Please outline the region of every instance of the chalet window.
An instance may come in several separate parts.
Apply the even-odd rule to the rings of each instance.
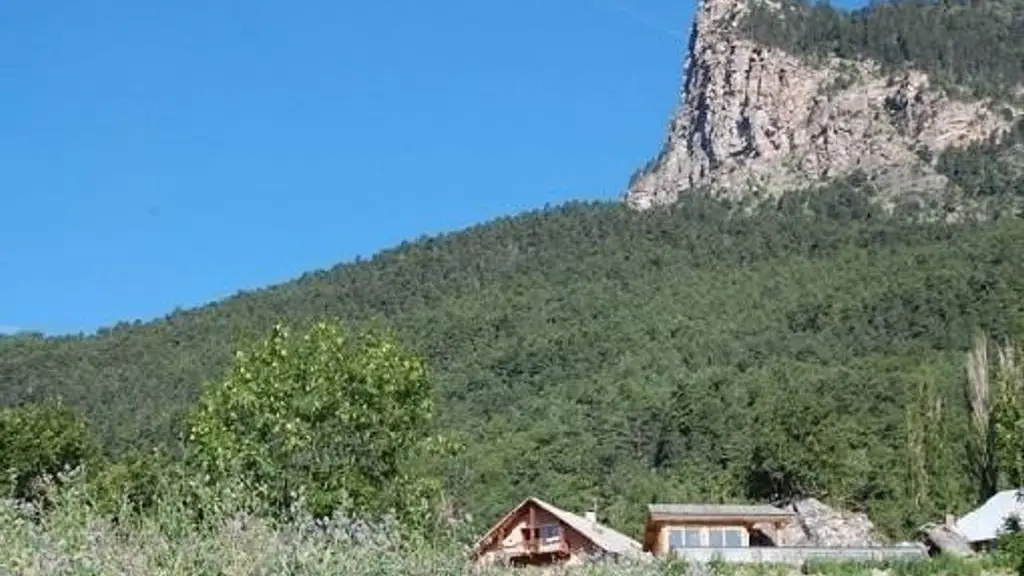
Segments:
[[[708,532],[709,536],[709,545],[716,548],[725,547],[743,547],[743,538],[741,530],[737,528],[709,528]]]
[[[673,550],[684,547],[684,539],[683,530],[669,530],[669,549]]]
[[[559,540],[561,536],[559,526],[556,524],[547,524],[541,526],[539,530],[539,537],[542,542],[553,542]]]
[[[688,548],[701,547],[701,533],[699,528],[684,528],[680,529],[673,529],[669,531],[669,549],[674,550],[680,548]]]

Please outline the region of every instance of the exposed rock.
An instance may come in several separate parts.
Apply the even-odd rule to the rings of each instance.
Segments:
[[[920,531],[926,543],[931,547],[945,554],[958,557],[968,557],[976,555],[968,541],[960,534],[953,529],[951,523],[947,522],[946,524],[927,524],[921,527]]]
[[[747,39],[736,30],[748,8],[747,0],[702,0],[692,31],[682,94],[659,156],[631,181],[626,197],[627,204],[640,209],[673,202],[684,189],[707,186],[716,195],[734,198],[745,196],[752,187],[763,189],[769,196],[861,170],[882,190],[898,190],[901,198],[885,198],[891,205],[914,198],[928,198],[945,189],[948,180],[933,169],[928,159],[947,147],[982,140],[1007,129],[1012,122],[1003,110],[986,101],[966,102],[952,99],[930,85],[928,75],[914,71],[887,76],[875,62],[834,59],[815,65],[777,49],[759,45]]]
[[[777,532],[774,539],[777,546],[868,547],[886,545],[885,540],[876,534],[874,526],[865,514],[836,510],[813,498],[809,498],[792,503],[788,507],[797,513],[797,520]]]

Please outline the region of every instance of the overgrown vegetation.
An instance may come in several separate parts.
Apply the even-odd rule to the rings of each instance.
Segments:
[[[963,147],[950,147],[943,151],[936,160],[936,169],[947,176],[967,194],[974,197],[1007,196],[1024,197],[1024,121],[1018,120],[1007,135],[984,142],[979,142]]]
[[[603,520],[632,534],[639,532],[644,504],[652,500],[758,501],[812,495],[868,514],[894,538],[946,513],[960,513],[977,503],[979,490],[964,441],[970,425],[963,356],[980,330],[999,342],[1024,333],[1023,224],[1013,219],[984,223],[911,222],[882,216],[853,182],[839,182],[742,216],[723,204],[695,196],[670,209],[640,214],[612,204],[574,204],[498,221],[457,234],[409,243],[373,258],[147,324],[121,325],[94,337],[10,338],[0,341],[0,393],[8,404],[60,395],[86,417],[114,461],[102,478],[174,476],[147,472],[144,463],[154,446],[172,462],[186,452],[185,415],[200,398],[200,382],[222,382],[203,397],[220,398],[221,408],[198,413],[226,427],[234,409],[252,410],[274,401],[312,435],[280,436],[271,449],[252,448],[245,458],[266,467],[264,488],[281,496],[296,479],[324,476],[350,452],[342,446],[336,460],[295,462],[291,449],[321,443],[312,424],[326,411],[345,413],[345,393],[316,408],[304,405],[295,383],[284,376],[307,368],[272,368],[272,357],[250,357],[256,379],[228,370],[232,349],[268,332],[283,319],[299,327],[326,316],[350,325],[386,327],[431,369],[437,425],[411,425],[409,440],[439,434],[465,449],[448,458],[410,455],[399,468],[411,478],[438,478],[451,516],[469,515],[477,531],[527,494],[541,495],[568,508],[582,509],[597,501]],[[247,425],[205,435],[212,455],[224,445],[253,447],[284,421],[246,419]],[[124,489],[144,501],[152,500],[144,481]],[[339,374],[357,374],[361,363],[330,367]],[[274,386],[274,399],[251,387]],[[288,357],[309,353],[298,343]]]
[[[387,522],[369,525],[338,514],[323,521],[302,515],[282,524],[240,514],[229,515],[198,530],[190,515],[179,507],[167,505],[128,524],[115,524],[91,508],[83,492],[74,488],[59,493],[57,506],[40,522],[34,511],[10,502],[0,502],[0,540],[5,544],[0,555],[0,572],[25,576],[78,575],[105,576],[140,574],[159,576],[183,576],[206,575],[235,576],[258,574],[452,576],[468,574],[464,547],[451,542],[430,542],[402,536],[401,527]],[[594,563],[560,572],[582,576],[713,576],[791,576],[802,573],[826,576],[977,576],[1005,574],[1011,563],[998,554],[977,560],[941,558],[926,562],[900,563],[814,563],[804,571],[787,566],[765,565],[740,566],[723,564],[700,566],[673,561]],[[488,567],[473,571],[481,576],[538,576],[543,573],[535,569]]]
[[[48,338],[33,333],[0,338],[0,491],[1,570],[24,574],[463,573],[465,544],[511,505],[532,494],[577,510],[598,502],[601,520],[636,536],[648,501],[779,501],[810,495],[869,515],[891,537],[906,537],[921,524],[970,509],[997,490],[1024,481],[1024,390],[1019,343],[1024,331],[1024,222],[1016,218],[950,223],[884,215],[868,198],[874,192],[862,178],[853,177],[747,210],[692,193],[676,205],[638,214],[616,203],[576,203],[495,221],[456,234],[418,240],[363,260],[147,323],[124,323],[91,336]],[[753,38],[806,55],[868,56],[892,67],[911,63],[941,79],[1005,100],[1024,75],[1024,3],[1000,0],[977,4],[902,2],[844,14],[825,5],[786,4],[804,16],[783,19],[755,8],[747,24]],[[935,165],[973,196],[1022,195],[1021,125],[1006,139],[940,154]],[[996,554],[978,563],[935,562],[888,567],[893,574],[974,573],[995,565],[1024,566],[1021,534],[1010,534]],[[592,574],[680,574],[678,563],[592,568]],[[868,566],[816,566],[817,574],[865,573]]]
[[[41,403],[0,409],[0,495],[38,504],[45,504],[41,481],[56,478],[68,469],[97,464],[102,451],[86,422],[71,408],[50,400]]]
[[[0,336],[0,400],[9,406],[61,397],[65,404],[42,404],[0,413],[0,425],[14,440],[0,462],[13,472],[5,489],[42,507],[37,478],[57,478],[65,466],[84,465],[95,509],[116,520],[150,513],[167,492],[198,516],[223,513],[203,507],[199,492],[246,493],[246,510],[286,521],[298,499],[318,514],[340,507],[361,514],[396,513],[405,524],[422,522],[439,508],[479,529],[525,495],[538,494],[573,509],[598,503],[604,520],[635,535],[645,503],[653,500],[766,501],[813,495],[868,514],[891,536],[905,536],[923,522],[961,511],[1023,476],[1016,436],[1024,431],[1016,389],[989,385],[988,352],[1006,358],[1004,343],[1024,334],[1024,225],[1017,219],[951,224],[885,216],[866,198],[873,192],[863,179],[852,177],[745,213],[694,193],[673,207],[638,215],[618,205],[577,203],[493,222],[453,235],[419,240],[362,261],[148,323],[122,324],[91,337]],[[786,17],[756,4],[744,27],[753,39],[807,56],[869,57],[892,69],[912,65],[949,86],[969,87],[972,95],[1011,101],[1024,73],[1024,4],[1017,0],[974,3],[917,1],[879,4],[852,13],[798,2],[785,2]],[[1024,194],[1024,128],[1019,123],[1007,138],[939,153],[934,165],[971,196],[988,198]],[[323,317],[392,331],[396,340],[351,340],[322,323],[297,341],[281,331],[262,341],[278,322],[307,326]],[[63,431],[50,438],[37,427],[60,422]]]

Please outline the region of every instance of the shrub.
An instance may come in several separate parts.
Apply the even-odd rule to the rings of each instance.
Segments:
[[[433,392],[422,360],[407,353],[389,336],[370,333],[351,338],[336,324],[320,321],[298,336],[277,325],[268,339],[248,350],[238,352],[229,373],[223,380],[207,385],[188,421],[188,463],[214,483],[240,481],[257,506],[277,517],[286,514],[302,498],[315,516],[328,516],[340,508],[358,516],[377,517],[394,510],[410,523],[429,514],[438,484],[407,468],[419,451],[432,446]]]
[[[44,498],[48,485],[59,481],[59,474],[99,461],[101,454],[98,444],[94,439],[85,420],[70,408],[57,401],[48,401],[40,403],[1,408],[0,413],[0,496],[7,496],[30,501],[35,501]]]

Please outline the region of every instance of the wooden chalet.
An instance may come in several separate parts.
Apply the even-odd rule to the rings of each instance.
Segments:
[[[656,557],[677,556],[693,562],[706,563],[717,559],[729,563],[763,563],[781,565],[806,566],[807,562],[814,560],[845,561],[884,561],[888,560],[917,561],[927,557],[925,547],[911,544],[884,545],[830,546],[813,542],[788,543],[781,537],[798,519],[797,511],[766,505],[662,504],[649,505],[645,526],[643,549]]]
[[[472,556],[476,564],[506,563],[515,566],[528,566],[564,564],[568,565],[577,564],[593,557],[639,557],[644,555],[640,544],[627,536],[597,522],[593,512],[581,516],[561,509],[532,496],[514,507],[493,526],[474,546]]]
[[[648,515],[645,525],[643,549],[660,558],[686,549],[769,547],[775,546],[775,534],[779,528],[794,520],[796,516],[794,512],[766,505],[663,504],[653,504],[648,507]]]

